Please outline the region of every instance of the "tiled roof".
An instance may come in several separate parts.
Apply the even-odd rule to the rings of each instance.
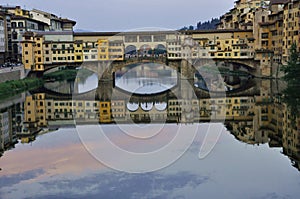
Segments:
[[[289,2],[289,0],[271,0],[270,3],[270,5],[283,4],[285,4]]]

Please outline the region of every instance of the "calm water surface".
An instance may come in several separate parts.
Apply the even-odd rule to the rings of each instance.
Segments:
[[[92,157],[83,146],[75,129],[69,128],[63,129],[40,136],[33,142],[29,144],[17,144],[15,149],[6,152],[0,160],[1,169],[0,178],[0,198],[132,198],[197,198],[201,197],[210,198],[297,198],[300,194],[300,174],[295,168],[291,167],[289,159],[281,154],[281,148],[271,148],[266,144],[258,146],[245,144],[238,141],[224,128],[221,137],[213,151],[205,159],[198,159],[199,147],[208,128],[209,124],[201,124],[195,142],[185,155],[169,167],[156,172],[141,174],[129,174],[108,169]],[[112,125],[106,127],[113,133],[118,133],[119,127]]]
[[[237,83],[245,81],[238,78],[226,78],[230,91],[226,99],[194,99],[184,84],[179,84],[177,74],[172,70],[160,65],[145,65],[134,70],[134,67],[116,72],[117,99],[112,99],[113,83],[108,81],[99,83],[95,74],[76,84],[54,83],[47,88],[64,94],[76,91],[83,93],[98,87],[96,95],[99,99],[87,99],[81,98],[74,100],[67,95],[61,98],[53,93],[25,93],[0,102],[0,155],[0,199],[37,198],[64,198],[147,199],[180,199],[209,198],[258,199],[289,198],[296,199],[300,197],[300,178],[299,165],[300,137],[297,128],[300,124],[299,118],[293,120],[285,104],[275,97],[283,91],[284,83],[270,80],[251,80],[252,87],[236,87]],[[154,172],[134,174],[114,170],[104,165],[93,156],[82,142],[82,138],[86,136],[89,146],[101,152],[108,151],[102,140],[96,139],[93,129],[98,122],[110,140],[121,148],[133,152],[149,152],[164,146],[174,138],[178,129],[196,129],[196,137],[184,155],[170,165]],[[215,147],[203,159],[198,158],[202,144],[214,142],[213,136],[219,129],[223,129]],[[209,124],[212,114],[216,120],[221,113],[226,102],[226,125],[218,121]],[[22,132],[25,126],[31,128],[31,132],[40,131],[39,135],[34,134],[23,138],[16,136],[16,132]],[[205,96],[205,91],[198,90],[207,86],[195,76],[196,95]],[[133,96],[130,100],[122,95],[122,91],[135,92],[139,96]],[[113,160],[124,160],[124,157],[113,154],[109,157]],[[132,161],[129,165],[140,166],[142,162]],[[79,122],[77,128],[71,127],[74,121]],[[163,160],[158,160],[149,162],[149,166]],[[179,97],[172,94],[171,90],[180,93]],[[151,138],[138,140],[134,136]],[[178,154],[175,149],[169,155]],[[187,110],[190,117],[184,118]],[[129,130],[132,134],[124,135]],[[152,134],[154,130],[160,134]],[[185,130],[187,134],[192,132]]]

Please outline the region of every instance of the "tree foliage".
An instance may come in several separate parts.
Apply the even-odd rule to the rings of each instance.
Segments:
[[[192,25],[188,26],[188,27],[186,26],[180,29],[181,30],[195,30],[193,29],[198,30],[211,30],[216,29],[217,24],[221,21],[217,18],[211,18],[213,19],[203,22],[201,22],[201,21],[197,23],[196,27],[195,27]]]
[[[197,30],[209,30],[216,29],[217,24],[221,21],[217,18],[213,18],[209,21],[201,22],[201,21],[197,23]]]
[[[299,84],[300,76],[300,69],[299,58],[299,54],[297,51],[297,47],[296,43],[293,43],[291,47],[290,52],[288,63],[287,65],[282,67],[282,69],[285,75],[283,79],[291,85],[297,85]]]
[[[287,88],[283,91],[284,97],[284,102],[287,103],[287,104],[291,111],[292,115],[296,116],[300,116],[300,71],[299,54],[297,51],[297,47],[296,43],[293,43],[290,49],[290,53],[288,63],[287,65],[282,67],[282,71],[284,72],[284,79],[287,83]]]

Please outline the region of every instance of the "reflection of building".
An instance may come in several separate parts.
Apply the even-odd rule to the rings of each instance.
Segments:
[[[100,116],[100,120],[98,120],[102,123],[110,123],[112,120],[111,115],[112,117],[111,112],[111,102],[106,101],[102,101],[101,103],[101,100],[99,104],[100,106],[100,110],[99,108],[100,114],[99,112]]]
[[[126,117],[125,112],[126,112],[125,105],[125,100],[112,100],[111,103],[112,117],[115,122],[120,122],[125,121],[125,115]]]
[[[282,143],[283,145],[283,153],[288,156],[291,160],[294,166],[299,170],[300,170],[300,131],[299,133],[300,125],[300,119],[297,117],[293,116],[291,112],[287,112],[285,113],[284,122],[284,127]]]
[[[0,141],[1,145],[0,149],[2,149],[3,150],[7,145],[11,143],[11,128],[9,120],[9,113],[7,112],[2,112],[4,113],[0,113],[0,137],[1,137]]]
[[[117,122],[126,123],[135,122],[139,123],[156,122],[173,122],[190,123],[206,121],[218,122],[225,120],[227,127],[236,138],[241,141],[250,144],[264,144],[268,143],[270,147],[283,147],[283,152],[290,157],[294,165],[299,168],[300,136],[299,132],[300,122],[298,118],[294,118],[288,108],[277,95],[273,95],[274,90],[269,80],[263,80],[260,85],[261,93],[255,96],[241,96],[221,98],[181,99],[177,99],[173,96],[167,95],[163,98],[158,99],[152,98],[134,96],[129,102],[127,97],[122,98],[121,92],[118,93],[118,98],[111,100],[109,97],[98,101],[79,99],[67,100],[59,99],[46,99],[45,94],[35,94],[26,98],[25,107],[24,127],[39,129],[39,127],[46,126],[51,122],[67,120],[75,120],[82,123],[112,123]],[[4,110],[3,115],[3,137],[7,137],[7,114]],[[2,144],[4,139],[0,139]]]
[[[254,115],[258,115],[265,114],[266,110],[262,111],[258,114],[255,114],[258,109],[254,109],[255,103],[254,97],[238,97],[224,98],[194,99],[165,99],[165,101],[159,102],[144,102],[134,103],[126,101],[120,95],[118,99],[94,101],[90,100],[65,100],[45,99],[45,94],[34,94],[34,95],[26,97],[25,108],[25,117],[26,127],[35,128],[49,125],[47,121],[64,120],[71,120],[75,119],[82,122],[87,121],[85,122],[97,121],[101,123],[122,122],[126,122],[132,120],[140,122],[147,121],[194,122],[214,120],[218,121],[223,120],[253,120]],[[267,121],[264,116],[259,116],[260,122]],[[262,105],[259,110],[264,109]]]
[[[41,127],[45,126],[47,125],[46,118],[45,99],[45,95],[43,94],[36,94],[31,96],[27,96],[25,100],[24,111],[24,133],[26,132],[30,133],[33,131],[38,131],[40,126]]]
[[[159,103],[149,102],[145,102],[137,104],[136,105],[136,109],[130,110],[132,111],[127,110],[126,114],[127,118],[127,122],[131,120],[135,122],[140,123],[147,122],[145,123],[154,122],[165,122],[167,119],[167,113],[166,106],[163,105]]]
[[[252,97],[234,97],[228,98],[216,98],[206,99],[200,100],[200,117],[204,119],[208,119],[231,120],[246,120],[251,119],[253,118],[253,114],[254,98]]]
[[[18,103],[14,104],[6,104],[3,106],[8,106],[0,109],[0,153],[5,150],[10,149],[16,142],[17,144],[17,133],[21,132],[22,124],[22,107],[21,103]]]

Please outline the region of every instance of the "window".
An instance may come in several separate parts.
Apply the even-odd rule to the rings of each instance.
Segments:
[[[15,40],[16,40],[18,36],[17,32],[13,32],[12,34],[12,38]]]

